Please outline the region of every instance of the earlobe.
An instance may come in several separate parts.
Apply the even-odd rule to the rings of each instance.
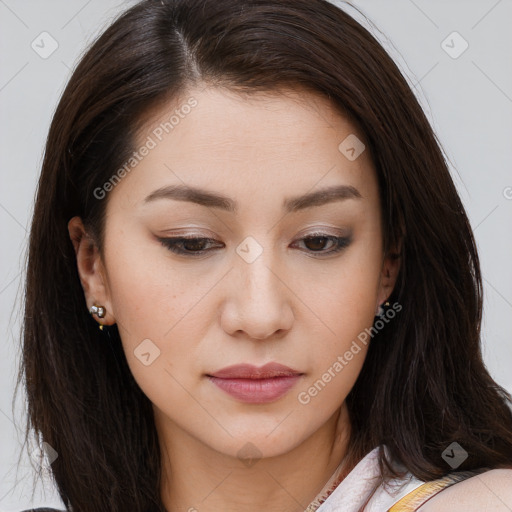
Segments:
[[[394,289],[397,279],[400,267],[400,253],[393,251],[386,255],[383,262],[381,271],[378,296],[377,298],[376,311],[378,311],[382,304],[388,300]]]
[[[102,316],[94,315],[98,318],[102,319],[97,321],[102,325],[112,325],[115,321],[112,309],[108,288],[106,285],[105,272],[98,247],[91,236],[87,232],[80,217],[73,217],[68,223],[68,232],[74,248],[76,257],[77,268],[80,280],[84,293],[88,311],[91,312],[91,308],[101,306],[105,314]]]

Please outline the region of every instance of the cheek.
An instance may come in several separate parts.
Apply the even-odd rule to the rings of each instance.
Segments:
[[[118,237],[118,243],[112,245],[116,249],[106,253],[109,278],[109,286],[113,311],[120,328],[132,335],[162,338],[187,314],[206,292],[208,283],[203,279],[195,279],[193,262],[185,269],[182,263],[177,263],[166,253],[166,249],[147,235],[139,234],[134,230],[131,242],[124,237]]]
[[[357,378],[364,362],[371,336],[371,328],[374,321],[380,271],[380,253],[377,246],[361,243],[356,246],[330,268],[322,273],[310,274],[303,280],[299,295],[306,298],[315,317],[316,329],[309,332],[314,333],[315,347],[311,354],[314,359],[314,370],[308,384],[318,379],[322,381],[319,385],[323,389],[322,385],[332,390],[324,392],[322,400],[332,399],[336,394],[345,396]]]
[[[377,249],[359,243],[353,251],[349,251],[338,260],[323,267],[321,271],[304,273],[299,290],[300,296],[307,298],[307,303],[311,305],[313,310],[324,323],[325,331],[332,338],[346,341],[355,337],[363,329],[373,323],[379,285],[380,267],[380,254]]]
[[[131,244],[118,240],[114,250],[106,253],[111,304],[127,359],[136,380],[149,386],[162,380],[156,377],[156,371],[167,381],[170,377],[164,370],[171,370],[175,361],[180,361],[183,365],[193,356],[196,348],[192,342],[202,335],[201,325],[189,321],[195,315],[207,315],[202,300],[211,285],[204,280],[195,280],[188,274],[173,267],[172,261],[153,244],[141,241]]]

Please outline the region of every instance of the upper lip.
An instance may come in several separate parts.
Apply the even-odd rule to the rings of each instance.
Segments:
[[[271,362],[259,367],[249,364],[241,364],[229,366],[208,375],[219,378],[228,378],[261,379],[301,375],[302,373],[298,371],[281,364]]]

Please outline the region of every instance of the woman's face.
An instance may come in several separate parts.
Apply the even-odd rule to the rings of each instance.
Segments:
[[[104,199],[108,201],[103,256],[85,280],[88,305],[98,302],[107,308],[105,323],[117,323],[129,365],[136,381],[153,404],[158,424],[169,432],[180,432],[219,452],[234,456],[251,442],[263,457],[279,455],[301,444],[338,412],[360,372],[367,350],[361,334],[372,325],[377,306],[390,295],[397,272],[383,254],[378,182],[361,134],[324,99],[310,93],[265,96],[257,93],[245,99],[223,89],[192,90],[182,100],[158,111],[139,135],[137,161]],[[212,380],[209,376],[231,365],[248,364],[260,367],[272,361],[294,369],[300,375],[255,381]],[[178,241],[179,236],[203,240]]]

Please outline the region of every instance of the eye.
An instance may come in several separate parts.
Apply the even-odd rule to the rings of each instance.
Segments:
[[[216,243],[217,241],[211,238],[201,237],[172,237],[170,238],[159,238],[159,241],[169,250],[177,254],[188,256],[200,256],[213,250],[212,248],[207,249],[208,244]]]
[[[297,242],[303,242],[306,247],[307,251],[314,254],[325,255],[331,254],[339,252],[350,245],[351,239],[350,237],[339,237],[322,233],[315,233],[302,238]],[[330,243],[330,249],[325,250],[325,246]]]
[[[204,255],[216,249],[222,248],[223,244],[214,239],[206,237],[171,237],[167,238],[158,238],[162,245],[174,253],[179,255],[195,257]],[[306,247],[307,252],[317,255],[327,255],[339,252],[348,246],[351,241],[351,237],[339,237],[322,233],[314,233],[298,240],[298,242],[303,242]],[[330,243],[330,247],[327,251],[325,248]],[[218,247],[211,247],[216,244]]]

